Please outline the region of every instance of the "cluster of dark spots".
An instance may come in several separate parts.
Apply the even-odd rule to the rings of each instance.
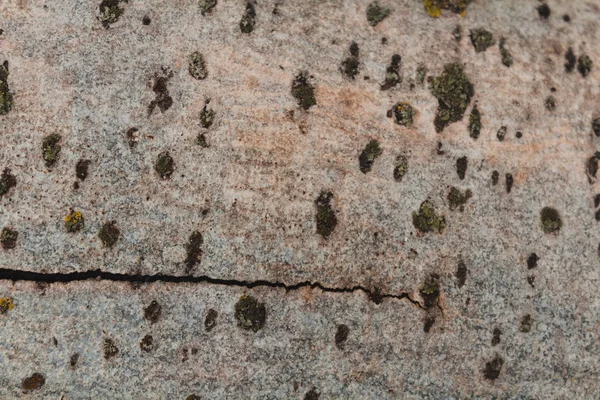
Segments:
[[[137,127],[133,127],[129,129],[128,129],[126,133],[126,138],[130,148],[133,148],[139,140],[137,133],[139,131]]]
[[[298,103],[304,110],[308,110],[312,106],[317,104],[315,97],[315,89],[313,85],[309,82],[309,78],[313,78],[305,71],[298,74],[292,83],[292,94],[296,99]]]
[[[304,399],[305,400],[319,400],[320,396],[320,394],[314,386],[310,391],[305,394]]]
[[[199,0],[199,5],[201,12],[202,15],[204,15],[211,12],[213,9],[217,4],[217,0]]]
[[[490,361],[486,363],[483,373],[484,378],[488,380],[493,380],[497,379],[500,375],[501,370],[503,366],[504,362],[503,358],[496,354],[494,358]]]
[[[531,330],[533,326],[533,319],[530,314],[527,314],[523,316],[521,320],[520,331],[524,333],[528,333],[532,331]]]
[[[592,69],[593,63],[590,57],[589,56],[584,54],[578,58],[577,67],[577,69],[583,77],[587,77]]]
[[[75,368],[76,367],[80,357],[81,356],[77,353],[73,353],[75,354],[72,354],[69,360],[69,363],[71,368]]]
[[[423,84],[427,76],[428,70],[424,65],[420,65],[417,67],[416,74],[416,82],[419,84]]]
[[[157,105],[161,112],[164,112],[170,108],[173,104],[173,99],[170,95],[167,86],[169,80],[173,75],[172,71],[163,68],[162,75],[157,75],[154,77],[154,81],[152,89],[156,96],[154,100],[151,101],[148,108],[148,115],[151,115]]]
[[[8,80],[9,71],[8,70],[9,62],[5,60],[1,66],[0,64],[0,115],[5,115],[11,110],[13,102],[13,96],[9,89]]]
[[[203,237],[201,233],[197,231],[193,231],[190,236],[186,245],[186,261],[185,259],[186,271],[187,273],[191,272],[193,267],[201,262],[202,254]]]
[[[150,25],[151,21],[151,18],[147,15],[145,15],[142,19],[143,26],[144,25],[146,26]]]
[[[234,315],[239,327],[244,330],[252,330],[253,332],[257,332],[264,327],[267,316],[265,304],[260,302],[252,296],[242,295],[235,305],[235,311]]]
[[[545,100],[544,104],[547,110],[550,111],[554,111],[556,108],[556,98],[555,100],[554,96],[550,96]]]
[[[168,151],[164,151],[159,154],[156,161],[154,169],[162,179],[169,179],[174,172],[175,164],[173,159],[170,155]]]
[[[460,42],[462,39],[462,29],[460,25],[457,25],[453,31],[452,34],[456,42]]]
[[[366,13],[367,20],[370,26],[375,27],[379,23],[389,16],[392,11],[388,8],[380,6],[378,2],[374,1],[367,6]]]
[[[205,318],[204,325],[206,331],[209,332],[216,326],[217,322],[218,313],[217,311],[213,309],[209,309]]]
[[[371,139],[368,143],[363,150],[359,156],[359,168],[362,173],[366,173],[370,171],[375,161],[375,159],[381,155],[383,151],[379,144],[377,140]]]
[[[425,319],[423,329],[425,333],[429,333],[431,329],[436,321],[436,318],[433,316],[427,316]]]
[[[506,66],[507,67],[511,67],[513,63],[513,58],[511,54],[508,49],[505,48],[506,40],[504,37],[501,37],[499,43],[499,49],[500,51],[502,64]]]
[[[60,144],[61,136],[58,134],[52,134],[45,137],[42,142],[42,155],[45,162],[46,167],[50,168],[50,167],[54,166],[58,159],[62,148]]]
[[[355,80],[355,76],[358,74],[359,66],[359,48],[357,43],[353,41],[349,48],[350,55],[343,61],[341,67],[341,71],[348,77]]]
[[[483,28],[477,28],[475,29],[471,29],[469,35],[472,44],[474,48],[477,53],[486,51],[490,47],[496,43],[492,33]]]
[[[507,173],[505,175],[505,182],[506,192],[509,193],[511,192],[514,182],[514,179],[512,175],[513,174]]]
[[[429,15],[434,18],[439,18],[443,9],[447,9],[462,16],[466,14],[467,7],[471,0],[423,0],[424,6]]]
[[[87,178],[89,165],[91,164],[91,161],[83,159],[81,159],[77,162],[75,170],[76,170],[76,177],[82,181],[83,181]]]
[[[413,121],[414,111],[410,103],[406,102],[401,102],[394,105],[392,109],[388,111],[387,115],[390,117],[393,117],[394,122],[399,125],[408,127],[412,126]]]
[[[156,323],[160,317],[162,311],[162,307],[161,306],[157,301],[153,300],[143,311],[144,318],[149,321],[152,324]]]
[[[468,128],[470,137],[475,140],[479,137],[481,130],[481,115],[476,104],[470,113],[469,122]]]
[[[587,160],[586,165],[586,173],[588,177],[588,181],[590,184],[594,182],[595,181],[598,169],[598,163],[600,160],[600,152],[596,151],[594,155]]]
[[[82,213],[78,211],[71,209],[69,214],[64,218],[64,225],[67,232],[72,233],[80,231],[84,226],[84,219]]]
[[[458,189],[452,186],[447,198],[449,204],[450,210],[454,210],[458,208],[462,213],[464,210],[464,208],[469,199],[472,197],[472,193],[470,189],[468,189],[463,193]]]
[[[104,28],[109,29],[110,25],[117,22],[124,11],[124,9],[118,5],[122,2],[127,2],[127,0],[102,0],[99,6],[100,15],[99,19]]]
[[[536,253],[531,253],[528,257],[527,261],[527,265],[528,269],[532,269],[536,268],[539,258]]]
[[[120,231],[116,224],[116,221],[111,221],[103,224],[99,231],[98,236],[105,247],[112,248],[116,243],[120,235]]]
[[[208,70],[206,66],[206,62],[203,55],[200,52],[196,51],[189,55],[188,60],[188,70],[191,76],[197,80],[201,80],[205,79],[208,75]]]
[[[455,166],[459,179],[464,180],[468,166],[468,160],[467,156],[463,156],[463,157],[458,158],[456,162],[456,166]]]
[[[438,100],[438,108],[434,123],[437,133],[442,132],[444,128],[453,122],[461,120],[474,94],[474,90],[473,86],[465,74],[461,65],[452,63],[445,65],[444,71],[439,77],[435,78],[431,81],[430,89],[432,93]]]
[[[423,307],[429,309],[437,305],[438,303],[440,292],[439,275],[435,274],[431,274],[420,287],[419,292],[423,300]]]
[[[316,209],[316,231],[326,240],[333,232],[337,224],[337,218],[334,211],[331,206],[331,201],[333,197],[332,193],[323,191],[315,201]]]
[[[403,178],[406,174],[408,171],[409,164],[408,163],[408,159],[406,156],[402,155],[398,155],[396,158],[394,165],[393,176],[395,181],[400,182],[401,182]]]
[[[256,0],[249,0],[246,4],[245,12],[241,19],[239,24],[241,32],[248,34],[252,32],[256,23],[256,12],[255,8]]]
[[[468,271],[466,264],[461,258],[458,263],[456,272],[455,276],[457,280],[457,284],[458,288],[462,288],[466,282],[467,275]]]
[[[402,81],[399,71],[400,70],[401,56],[397,54],[393,54],[390,65],[386,68],[386,72],[385,79],[384,83],[380,85],[380,90],[387,90],[392,88],[401,83]]]
[[[109,338],[105,338],[103,342],[103,348],[104,358],[108,360],[114,357],[119,354],[119,350],[118,348],[113,340]]]
[[[3,297],[5,298],[0,298],[0,315],[5,314],[10,310],[14,309],[14,302],[12,297]]]
[[[492,178],[492,185],[495,186],[498,184],[499,180],[499,172],[496,170],[495,169],[492,173],[491,180]]]
[[[493,331],[493,336],[491,341],[491,345],[494,346],[498,345],[500,343],[501,339],[502,332],[499,328],[495,327]]]
[[[497,139],[500,141],[504,141],[507,131],[507,127],[505,126],[501,126],[497,133]]]
[[[577,58],[573,51],[573,50],[570,46],[565,54],[566,63],[564,65],[567,72],[571,72],[575,70],[576,62]]]
[[[541,210],[540,214],[542,230],[546,233],[557,233],[562,227],[563,223],[559,213],[555,208],[545,207]]]
[[[5,168],[0,178],[0,199],[9,192],[9,190],[17,185],[17,181],[15,176],[11,172],[10,168]]]
[[[154,348],[154,344],[153,337],[150,335],[145,335],[140,342],[140,349],[145,352],[149,352],[153,350]]]
[[[592,129],[594,133],[597,137],[600,137],[600,117],[599,117],[592,119]]]
[[[551,13],[551,10],[549,6],[545,3],[537,7],[537,11],[540,17],[544,19],[548,19]]]
[[[446,225],[444,216],[436,215],[433,203],[427,200],[420,204],[419,210],[413,212],[412,219],[414,227],[421,233],[434,232],[441,233],[445,229]]]
[[[31,376],[27,377],[22,380],[22,389],[26,391],[31,391],[40,389],[45,383],[45,376],[39,373],[33,373]]]
[[[341,324],[337,326],[337,327],[334,339],[336,345],[338,349],[343,350],[345,346],[345,342],[347,341],[350,331],[349,327],[345,324]]]

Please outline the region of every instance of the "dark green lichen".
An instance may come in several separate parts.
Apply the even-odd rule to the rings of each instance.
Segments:
[[[116,23],[125,10],[119,6],[120,0],[103,0],[99,6],[100,15],[99,19],[104,28],[108,29],[112,23]],[[127,0],[123,1],[127,3]]]
[[[497,138],[499,141],[503,141],[505,138],[507,131],[507,127],[505,126],[501,126],[497,133]]]
[[[564,65],[567,72],[573,72],[575,68],[576,64],[577,58],[571,47],[570,46],[565,54],[566,63]]]
[[[344,74],[351,79],[355,79],[355,77],[358,73],[359,67],[359,62],[358,58],[359,54],[359,48],[357,42],[352,42],[349,49],[351,55],[345,59],[342,63],[342,67],[341,69]]]
[[[493,336],[491,341],[491,345],[494,346],[495,346],[499,344],[501,340],[500,335],[501,337],[502,333],[500,329],[496,327],[493,331]]]
[[[217,5],[217,0],[199,0],[199,5],[201,12],[202,15],[204,15],[211,12],[213,8]]]
[[[50,167],[54,166],[58,159],[62,148],[59,142],[61,140],[61,136],[58,134],[52,134],[43,138],[42,146],[43,158],[45,162],[46,167],[50,168]]]
[[[152,324],[156,323],[160,317],[162,311],[162,307],[161,306],[157,301],[153,300],[145,309],[144,307],[144,318],[149,321]]]
[[[366,12],[367,20],[370,26],[374,27],[375,26],[382,21],[387,17],[388,17],[391,12],[392,11],[388,8],[380,6],[376,0],[367,6]]]
[[[401,182],[403,178],[406,174],[408,171],[409,166],[407,157],[403,155],[398,155],[396,158],[394,165],[393,176],[395,181],[400,182]]]
[[[418,211],[413,212],[412,217],[413,225],[418,231],[423,233],[430,232],[436,232],[440,233],[446,228],[446,222],[444,216],[436,215],[433,203],[426,199],[420,206]]]
[[[0,64],[0,115],[6,115],[12,108],[13,100],[13,96],[9,88],[8,81],[8,77],[9,73],[8,66],[9,66],[8,61],[5,60],[1,66]]]
[[[344,324],[341,324],[337,326],[335,337],[334,336],[335,343],[338,348],[338,349],[343,350],[345,346],[345,342],[347,341],[350,331],[350,330],[348,326]]]
[[[81,212],[71,209],[70,213],[64,218],[64,225],[67,232],[73,233],[81,230],[84,226],[84,219]]]
[[[253,332],[257,332],[264,327],[267,315],[265,304],[260,302],[252,296],[243,295],[235,305],[235,314],[234,314],[238,327],[244,330],[252,330]]]
[[[438,99],[438,108],[434,123],[437,132],[442,132],[445,127],[454,122],[461,120],[474,94],[474,90],[473,86],[464,73],[462,66],[458,64],[447,64],[444,68],[444,72],[438,77],[432,80],[430,87],[431,92]]]
[[[520,331],[524,333],[530,333],[533,326],[533,319],[530,314],[525,314],[521,320]]]
[[[155,170],[159,175],[163,179],[169,179],[174,171],[175,164],[173,159],[170,155],[168,151],[164,151],[159,154],[157,158],[155,165]]]
[[[150,335],[146,335],[140,342],[140,349],[145,352],[149,352],[153,350],[154,348],[154,344],[153,337]]]
[[[464,207],[468,201],[472,196],[472,192],[468,188],[463,194],[458,188],[452,187],[447,197],[449,204],[450,210],[454,210],[458,208],[462,213],[464,211]]]
[[[592,119],[592,129],[596,136],[600,137],[600,117],[599,117]]]
[[[491,176],[492,181],[492,185],[495,186],[498,184],[499,180],[499,172],[496,170],[495,169],[492,173],[492,178]]]
[[[256,23],[256,11],[254,6],[255,2],[254,0],[247,1],[245,12],[241,19],[239,24],[241,32],[248,34],[252,32]]]
[[[106,337],[103,341],[103,348],[104,358],[108,360],[109,359],[114,357],[118,355],[119,351],[115,343],[112,339]]]
[[[410,103],[406,102],[400,102],[395,105],[392,109],[394,120],[395,123],[399,125],[408,127],[412,126],[414,112],[412,107]]]
[[[90,165],[92,161],[81,159],[77,162],[76,167],[76,177],[83,181],[87,178],[89,165]]]
[[[359,168],[362,173],[366,173],[370,171],[374,163],[375,159],[381,155],[383,151],[380,146],[378,141],[373,139],[369,141],[359,156]]]
[[[189,55],[188,60],[188,70],[191,76],[197,80],[201,80],[205,79],[208,75],[208,71],[206,65],[204,57],[200,52],[196,51]]]
[[[208,148],[209,146],[208,141],[207,143],[206,135],[203,133],[199,133],[197,136],[196,140],[196,144],[202,147],[203,148]]]
[[[317,104],[315,97],[315,90],[314,86],[309,83],[309,76],[307,72],[303,71],[298,74],[294,80],[292,84],[292,94],[296,99],[298,103],[304,110],[308,110],[312,106]]]
[[[4,227],[0,235],[0,244],[2,248],[6,250],[15,248],[18,237],[18,232],[8,227]]]
[[[422,84],[424,83],[425,79],[427,76],[428,69],[423,65],[419,65],[416,72],[416,79],[417,83]]]
[[[315,201],[316,209],[316,232],[321,235],[324,239],[328,239],[337,225],[337,218],[334,211],[331,206],[331,201],[334,195],[330,192],[321,192],[319,196]]]
[[[209,103],[210,103],[210,99],[207,99],[203,108],[201,111],[200,116],[200,122],[202,127],[206,129],[209,129],[212,125],[214,121],[215,114],[216,114],[214,110],[208,107]]]
[[[459,177],[459,179],[464,180],[468,166],[468,160],[467,156],[464,156],[457,159],[455,168]]]
[[[551,11],[550,7],[546,4],[545,3],[537,7],[537,9],[539,16],[543,19],[548,19],[551,13]]]
[[[162,113],[170,108],[173,104],[173,99],[170,95],[167,85],[169,80],[173,75],[173,72],[163,67],[161,76],[157,74],[154,78],[154,82],[152,90],[156,94],[155,99],[150,102],[148,109],[148,115],[150,116],[154,110],[157,105]]]
[[[420,287],[419,292],[423,300],[423,306],[427,309],[431,308],[437,305],[440,293],[439,275],[435,274],[431,274]]]
[[[556,108],[556,100],[553,96],[549,96],[545,101],[544,104],[547,110],[550,111],[554,111]]]
[[[504,361],[500,356],[496,354],[496,355],[491,361],[487,362],[483,371],[483,375],[485,379],[493,381],[499,377]]]
[[[541,210],[540,215],[542,229],[546,234],[553,233],[557,232],[562,228],[563,224],[562,220],[558,211],[554,208],[549,207],[545,207]]]
[[[470,137],[475,140],[479,137],[481,129],[481,115],[476,104],[470,113],[469,122],[468,128]]]
[[[470,35],[471,42],[477,53],[486,51],[490,47],[496,43],[492,33],[483,28],[478,28],[470,30]]]
[[[189,273],[195,265],[200,264],[203,252],[202,249],[203,241],[203,237],[201,233],[197,231],[193,231],[190,236],[186,245],[186,258],[185,263],[187,272]]]
[[[112,222],[107,222],[103,224],[98,234],[99,238],[105,247],[112,248],[116,243],[120,235],[120,231],[116,224],[116,221],[110,221]]]
[[[29,377],[27,377],[22,380],[22,389],[26,391],[31,391],[40,389],[45,383],[45,376],[39,373],[34,373]]]
[[[500,51],[502,64],[506,66],[507,67],[511,67],[513,63],[513,58],[511,54],[505,46],[506,41],[507,40],[503,37],[502,36],[499,42],[499,49]]]
[[[0,177],[0,199],[9,192],[10,189],[16,186],[17,182],[17,181],[15,176],[11,174],[11,170],[9,168],[5,168],[3,171],[2,175]]]
[[[579,57],[577,64],[577,69],[583,77],[587,77],[592,69],[593,63],[591,59],[588,55],[583,55]]]
[[[400,76],[399,72],[401,60],[401,56],[397,54],[394,54],[391,59],[391,64],[387,67],[386,72],[385,79],[384,83],[380,85],[380,90],[386,90],[390,89],[394,87],[402,82],[402,78]]]
[[[213,309],[209,309],[205,318],[204,324],[205,328],[206,331],[209,332],[215,327],[217,322],[218,313],[217,311]]]
[[[588,180],[590,184],[594,182],[595,181],[598,169],[598,163],[600,160],[600,152],[597,151],[594,155],[587,160],[586,165],[586,173],[588,177]]]

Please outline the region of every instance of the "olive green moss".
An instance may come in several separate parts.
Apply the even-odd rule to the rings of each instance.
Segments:
[[[61,136],[58,134],[52,134],[47,136],[43,139],[42,146],[42,153],[45,164],[47,168],[54,166],[58,159],[62,148],[60,144]]]
[[[428,70],[424,65],[419,65],[416,71],[416,82],[420,84],[423,84],[427,76]]]
[[[18,232],[8,227],[4,227],[0,235],[0,244],[2,248],[6,250],[15,248],[18,237]]]
[[[111,24],[116,23],[124,12],[123,8],[119,6],[120,0],[102,0],[99,6],[100,15],[99,19],[104,28],[109,28]]]
[[[0,199],[9,192],[11,188],[16,187],[17,183],[16,177],[12,174],[10,168],[5,168],[0,178]]]
[[[599,137],[600,137],[600,117],[598,117],[592,120],[592,129],[595,135]]]
[[[420,287],[419,292],[423,300],[423,306],[428,309],[432,307],[437,305],[440,293],[440,289],[439,276],[436,274],[431,274],[424,282]]]
[[[375,159],[381,155],[383,151],[380,146],[379,142],[373,139],[369,141],[359,156],[359,168],[362,173],[366,173],[370,171],[374,163]]]
[[[548,111],[554,111],[556,108],[556,100],[553,96],[549,96],[545,101],[544,103],[545,107]]]
[[[375,26],[389,16],[392,11],[388,8],[380,6],[378,2],[374,1],[367,6],[366,13],[367,20],[370,26],[374,27]]]
[[[8,77],[9,73],[8,68],[8,61],[4,61],[2,65],[0,65],[0,115],[5,115],[12,109],[13,101],[13,96],[10,90],[8,83]]]
[[[502,64],[506,66],[507,67],[511,67],[513,64],[513,59],[512,55],[505,46],[506,41],[507,40],[503,37],[502,36],[499,42],[499,49],[500,51]]]
[[[247,2],[245,12],[241,19],[239,24],[241,32],[248,34],[252,32],[256,23],[256,13],[254,5],[252,0]]]
[[[438,18],[441,16],[442,10],[446,9],[463,16],[466,14],[467,7],[472,0],[423,0],[424,7],[428,14],[433,18]]]
[[[577,64],[577,69],[583,77],[587,77],[592,69],[593,63],[591,59],[588,55],[583,55],[579,57]]]
[[[200,114],[200,123],[203,128],[208,129],[213,125],[215,116],[216,115],[215,111],[208,107],[210,100],[207,100]]]
[[[73,210],[64,218],[64,225],[67,232],[72,233],[80,231],[84,226],[84,218],[81,212]]]
[[[119,351],[115,343],[112,339],[106,337],[103,341],[103,350],[104,358],[108,360],[118,355]]]
[[[467,156],[463,156],[458,158],[455,166],[459,179],[464,180],[468,166],[468,160]]]
[[[551,233],[558,232],[561,228],[563,224],[562,220],[558,211],[554,208],[549,207],[545,207],[541,210],[540,214],[542,230],[546,233]]]
[[[528,333],[531,332],[533,325],[534,321],[530,314],[527,314],[522,317],[521,322],[520,328],[519,330],[524,333]]]
[[[358,75],[360,62],[358,58],[359,54],[359,48],[357,42],[352,42],[349,48],[350,56],[345,59],[342,63],[341,69],[343,74],[352,79],[355,79],[356,75]]]
[[[206,65],[204,57],[200,52],[196,51],[188,55],[188,70],[191,76],[197,80],[201,80],[205,79],[208,75],[208,71]]]
[[[402,79],[399,72],[401,59],[401,56],[397,54],[394,54],[391,59],[391,63],[386,70],[385,81],[380,87],[381,90],[387,90],[392,88],[396,86],[402,82]]]
[[[432,202],[426,199],[420,206],[418,211],[413,212],[412,217],[413,224],[416,229],[422,233],[431,232],[436,232],[440,233],[446,228],[446,222],[444,217],[436,214],[434,206]]]
[[[406,174],[408,172],[409,166],[408,159],[406,156],[402,155],[398,155],[396,158],[394,165],[393,176],[395,181],[400,182],[401,182],[403,178]]]
[[[451,210],[460,209],[461,212],[464,211],[464,207],[468,201],[472,196],[472,192],[468,189],[463,193],[455,187],[451,187],[450,193],[449,191],[447,198]]]
[[[337,218],[335,213],[331,206],[331,201],[334,195],[330,192],[321,192],[319,196],[315,201],[316,211],[316,232],[321,235],[324,239],[328,239],[337,225]]]
[[[202,147],[203,148],[208,148],[209,146],[206,136],[204,133],[200,133],[199,135],[198,133],[196,140],[196,144]]]
[[[307,110],[311,107],[317,104],[315,97],[315,89],[313,85],[309,83],[309,74],[305,71],[298,74],[292,83],[292,94],[296,99],[299,105],[305,110]]]
[[[460,64],[453,63],[445,65],[443,73],[431,81],[430,89],[432,93],[438,100],[438,108],[434,123],[437,132],[442,132],[445,127],[454,122],[461,120],[474,94],[474,90],[473,86],[464,72]]]
[[[156,161],[155,166],[155,170],[159,175],[163,179],[169,179],[174,172],[175,164],[173,159],[170,155],[168,151],[164,151],[159,154]]]
[[[482,125],[481,124],[481,116],[480,112],[477,107],[477,105],[475,105],[472,110],[469,117],[469,123],[468,128],[470,137],[475,140],[479,137],[481,130]]]
[[[199,5],[201,12],[202,15],[204,15],[211,12],[213,9],[217,4],[217,0],[199,0]]]
[[[470,30],[470,35],[471,42],[477,53],[486,51],[490,47],[496,43],[492,33],[483,28],[478,28]]]
[[[235,305],[235,311],[234,315],[238,325],[241,329],[256,332],[263,328],[265,324],[267,315],[265,304],[260,302],[252,296],[243,295]]]
[[[393,109],[394,122],[399,125],[408,127],[412,126],[413,121],[413,117],[414,111],[410,103],[406,102],[401,102],[394,105]]]
[[[565,58],[566,62],[564,65],[567,72],[573,72],[575,68],[577,60],[577,58],[571,47],[570,46],[565,54]]]
[[[203,241],[203,237],[201,233],[197,231],[193,231],[190,236],[186,245],[186,259],[185,261],[187,272],[190,272],[193,267],[201,262],[202,255],[203,253],[202,249]]]
[[[116,221],[110,221],[112,222],[107,222],[103,224],[99,232],[98,231],[98,236],[105,247],[112,248],[116,243],[120,235],[120,231],[116,224]]]

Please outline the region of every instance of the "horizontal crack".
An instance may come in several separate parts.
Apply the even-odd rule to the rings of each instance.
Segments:
[[[419,302],[412,299],[408,293],[392,294],[382,293],[377,289],[372,290],[359,285],[346,288],[328,287],[318,282],[306,281],[290,285],[280,282],[274,282],[263,280],[250,281],[214,278],[207,276],[179,276],[159,274],[153,275],[135,275],[106,272],[100,270],[66,273],[45,273],[7,269],[0,269],[0,280],[23,281],[28,281],[46,283],[65,283],[90,280],[102,280],[119,282],[142,283],[164,282],[177,283],[205,283],[226,286],[243,287],[247,288],[266,287],[283,289],[287,292],[306,288],[319,289],[324,292],[337,293],[353,293],[358,291],[366,294],[370,300],[378,304],[387,298],[400,300],[405,299],[417,306],[423,308]]]

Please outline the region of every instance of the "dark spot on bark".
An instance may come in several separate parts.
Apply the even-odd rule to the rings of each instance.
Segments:
[[[391,64],[386,68],[386,72],[385,79],[384,83],[380,85],[380,90],[387,90],[392,88],[401,83],[402,79],[399,72],[401,60],[401,56],[397,54],[394,54],[391,59]]]
[[[531,269],[536,268],[539,258],[536,253],[531,253],[528,258],[527,261],[527,265],[528,269]]]
[[[460,42],[462,39],[462,29],[460,25],[457,25],[453,31],[452,34],[456,42]]]
[[[9,73],[8,68],[8,61],[5,60],[1,66],[0,64],[0,115],[5,115],[12,109],[13,101],[13,96],[10,90],[8,83],[8,77]]]
[[[132,148],[133,148],[138,141],[139,139],[137,135],[138,129],[139,128],[133,127],[126,132],[126,138],[131,149]]]
[[[105,247],[112,248],[116,243],[120,235],[120,231],[116,224],[116,221],[110,221],[112,222],[107,222],[103,224],[98,234],[99,238]]]
[[[112,23],[116,23],[125,10],[119,6],[120,0],[103,0],[99,6],[100,15],[99,19],[104,28],[108,29]],[[128,0],[123,0],[126,2]]]
[[[576,61],[577,59],[571,47],[570,46],[565,54],[566,63],[564,65],[567,72],[571,72],[574,71],[576,65]]]
[[[143,25],[147,26],[150,25],[151,21],[150,17],[146,15],[142,18],[142,21]]]
[[[495,44],[495,40],[492,33],[483,28],[478,28],[470,30],[470,35],[471,42],[477,53],[486,51],[487,49]]]
[[[408,159],[406,156],[402,155],[398,155],[396,158],[394,166],[393,175],[395,181],[400,182],[401,182],[403,178],[406,174],[408,171]]]
[[[521,320],[520,331],[524,333],[528,333],[532,331],[531,330],[533,326],[533,319],[530,314],[527,314],[523,316]]]
[[[592,69],[593,63],[591,59],[588,55],[583,55],[579,57],[577,64],[577,69],[583,77],[587,77]]]
[[[458,158],[456,162],[456,170],[459,177],[459,179],[464,180],[468,166],[468,160],[467,156],[463,156],[463,157]]]
[[[241,32],[248,34],[252,32],[256,23],[256,19],[255,0],[249,0],[246,4],[245,12],[241,19],[239,24]]]
[[[450,209],[453,210],[459,208],[462,213],[464,211],[464,207],[468,201],[472,196],[472,192],[468,189],[463,193],[458,189],[452,186],[448,194],[447,199],[448,200]]]
[[[41,388],[45,383],[45,376],[39,373],[33,373],[30,377],[24,378],[22,381],[22,386],[23,390],[30,391],[37,390]]]
[[[304,399],[305,400],[319,400],[320,396],[320,394],[321,393],[317,392],[316,388],[313,387],[310,391],[305,394]]]
[[[506,192],[509,193],[511,192],[514,182],[514,179],[512,175],[513,174],[507,173],[505,175],[505,180]]]
[[[506,66],[507,67],[511,67],[513,63],[513,58],[511,54],[505,45],[506,43],[506,39],[502,36],[499,42],[499,49],[500,51],[502,64]]]
[[[474,90],[473,86],[464,73],[462,66],[454,63],[445,65],[443,73],[438,77],[431,80],[430,90],[434,96],[438,101],[438,108],[434,123],[437,133],[442,132],[445,127],[454,122],[461,120],[474,94]]]
[[[469,119],[469,123],[468,128],[470,137],[475,140],[479,137],[481,129],[481,115],[476,104],[472,110]]]
[[[251,331],[256,332],[264,327],[267,315],[265,304],[260,302],[255,297],[243,295],[235,305],[235,318],[239,327],[244,330],[253,330]]]
[[[337,328],[335,335],[335,343],[338,348],[338,349],[343,350],[345,346],[345,342],[347,341],[349,334],[350,330],[348,326],[344,324],[339,324]]]
[[[597,137],[600,137],[600,117],[599,117],[592,119],[592,129],[594,133]]]
[[[9,192],[9,190],[17,185],[17,181],[15,176],[11,173],[11,169],[5,168],[0,178],[0,199]]]
[[[334,211],[331,206],[331,200],[333,196],[332,192],[321,192],[321,193],[315,202],[316,208],[316,230],[325,240],[331,235],[337,224],[337,218]]]
[[[517,139],[518,139],[522,138],[523,134],[521,131],[517,131],[515,135]]]
[[[149,352],[153,350],[154,347],[153,338],[151,335],[146,335],[140,342],[140,349],[145,352]]]
[[[391,10],[388,8],[380,6],[376,0],[367,6],[366,12],[367,20],[370,26],[374,27],[375,26],[386,18],[390,14]]]
[[[88,174],[88,169],[91,162],[92,161],[81,159],[77,162],[76,167],[76,176],[82,181],[83,181],[87,178]]]
[[[423,329],[425,333],[429,333],[435,322],[436,322],[436,318],[432,316],[427,316],[424,323],[424,327]]]
[[[217,0],[199,0],[199,5],[201,12],[202,15],[204,15],[211,12],[213,9],[217,4]]]
[[[307,72],[301,72],[295,79],[292,84],[292,94],[296,99],[298,103],[304,110],[308,110],[312,106],[317,104],[315,97],[315,89],[313,85],[309,83],[309,76]]]
[[[550,111],[554,111],[556,108],[556,100],[553,96],[549,96],[545,101],[544,104],[547,110]]]
[[[487,362],[483,371],[484,378],[488,380],[493,380],[497,379],[500,375],[501,371],[504,361],[499,355],[496,355],[491,361]]]
[[[52,134],[43,138],[42,147],[42,152],[46,167],[51,168],[57,161],[62,148],[59,143],[62,137],[58,134]]]
[[[192,232],[186,245],[186,252],[187,254],[185,262],[186,266],[186,272],[190,273],[193,267],[201,262],[202,255],[203,253],[202,249],[203,241],[203,237],[201,233],[197,231]]]
[[[551,233],[558,232],[561,228],[563,224],[562,220],[558,211],[554,208],[548,207],[544,207],[540,213],[542,228],[545,233]]]
[[[507,131],[507,127],[505,126],[501,126],[497,133],[497,139],[502,142],[503,141],[504,141]]]
[[[498,184],[499,178],[499,172],[496,170],[495,169],[492,173],[492,185],[495,186]]]
[[[458,288],[462,288],[466,282],[467,274],[468,272],[467,267],[464,261],[460,260],[457,267],[456,274],[457,284]]]
[[[152,324],[156,323],[160,317],[162,308],[160,304],[157,301],[153,300],[150,304],[150,305],[145,308],[144,309],[144,318],[150,322]]]
[[[563,21],[568,23],[569,21],[570,23],[571,19],[569,15],[570,14],[564,14],[562,18],[563,18]]]
[[[366,173],[370,171],[375,161],[375,159],[381,155],[383,151],[380,146],[378,140],[370,140],[363,150],[359,156],[359,168],[362,173]]]
[[[213,309],[209,309],[205,318],[204,324],[205,328],[206,331],[209,332],[216,326],[217,322],[218,313],[217,311]]]
[[[384,297],[382,293],[381,292],[380,288],[376,287],[371,291],[369,293],[369,299],[373,302],[378,305],[382,303],[384,299]]]
[[[155,170],[159,175],[163,179],[169,179],[174,171],[175,164],[173,159],[170,155],[168,151],[164,151],[159,154],[155,166]]]
[[[105,338],[103,342],[103,348],[104,358],[108,360],[109,359],[114,357],[119,354],[119,350],[113,340],[109,338]]]
[[[208,75],[208,71],[206,66],[206,62],[203,55],[200,52],[196,51],[189,55],[188,60],[188,71],[192,77],[198,80],[204,80]]]
[[[493,337],[491,343],[492,346],[495,346],[499,344],[501,340],[502,331],[498,328],[494,328],[493,333]]]
[[[190,395],[185,399],[188,400],[202,400],[202,398],[201,397],[194,394]]]
[[[426,199],[420,206],[418,212],[413,212],[412,217],[414,227],[423,233],[430,232],[436,232],[441,233],[445,229],[446,225],[445,218],[442,216],[436,214],[434,206],[432,202]]]
[[[595,181],[598,169],[598,163],[600,159],[600,152],[596,152],[593,156],[588,159],[586,163],[586,172],[588,177],[588,181],[590,184],[594,182]]]
[[[535,276],[528,276],[527,279],[528,282],[532,288],[534,288]]]
[[[439,275],[435,274],[431,274],[420,287],[419,292],[423,300],[423,306],[428,309],[433,307],[437,305],[440,293]]]
[[[202,133],[199,133],[196,139],[196,144],[203,148],[207,148],[210,147],[210,146],[207,141],[206,134]]]
[[[538,5],[537,9],[539,16],[544,19],[548,19],[551,13],[550,7],[546,4],[543,4],[539,6]]]
[[[80,355],[77,353],[75,353],[71,355],[69,362],[71,368],[75,368],[78,362]]]
[[[203,128],[208,129],[213,125],[215,115],[215,111],[208,107],[209,103],[210,103],[210,99],[207,99],[203,108],[201,111],[200,116],[200,123]]]
[[[407,102],[400,102],[395,105],[392,109],[392,115],[394,118],[394,122],[399,125],[408,127],[412,126],[414,112],[412,106]]]
[[[161,112],[164,112],[170,108],[173,104],[173,99],[170,95],[167,86],[169,79],[174,75],[169,71],[163,68],[163,72],[162,76],[155,76],[154,81],[153,87],[152,89],[156,96],[154,100],[152,100],[148,108],[148,115],[151,115],[157,105]]]
[[[349,49],[350,56],[345,59],[342,63],[342,72],[351,79],[355,79],[355,77],[358,73],[359,67],[359,59],[358,61],[359,49],[357,42],[352,42]]]

